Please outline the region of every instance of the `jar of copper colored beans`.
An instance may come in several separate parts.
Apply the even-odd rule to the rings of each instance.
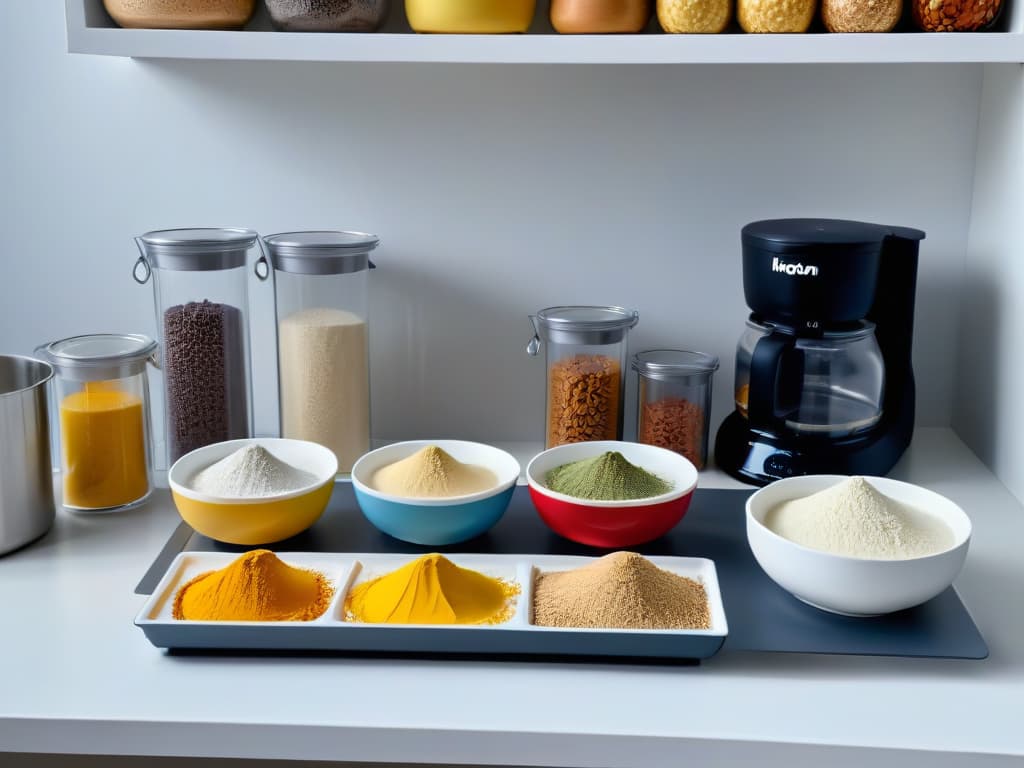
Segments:
[[[683,455],[699,469],[704,467],[707,459],[713,373],[719,366],[718,357],[698,352],[664,349],[641,352],[633,356],[632,367],[639,375],[638,388],[637,441],[669,449]]]
[[[626,362],[626,340],[628,332],[638,321],[638,313],[621,307],[601,306],[560,306],[547,308],[530,317],[536,333],[527,348],[528,354],[537,355],[543,342],[546,352],[546,419],[545,448],[567,443],[600,440],[618,440],[622,439],[624,382]]]
[[[1003,6],[1003,0],[911,0],[913,21],[922,31],[932,32],[979,31],[991,26],[997,21]]]

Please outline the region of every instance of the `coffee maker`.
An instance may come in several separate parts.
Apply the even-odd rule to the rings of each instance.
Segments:
[[[833,474],[884,475],[893,467],[911,441],[916,395],[911,358],[918,250],[925,233],[915,229],[833,219],[781,219],[753,222],[742,229],[744,295],[751,312],[737,347],[734,409],[717,432],[715,453],[716,465],[742,481],[762,485],[787,476],[822,473]]]

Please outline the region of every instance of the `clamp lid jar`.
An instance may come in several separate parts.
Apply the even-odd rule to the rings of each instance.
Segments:
[[[550,307],[530,316],[535,333],[527,348],[528,355],[536,355],[544,343],[546,363],[546,448],[566,443],[594,440],[616,440],[622,438],[624,383],[628,332],[638,321],[638,312],[616,306],[579,305]]]
[[[338,459],[339,475],[348,475],[354,462],[370,449],[369,304],[369,270],[375,267],[368,257],[380,242],[375,235],[346,231],[308,231],[276,234],[263,238],[274,277],[278,349],[278,380],[280,400],[280,430],[283,437],[313,441],[331,449]]]
[[[134,507],[149,497],[152,486],[152,465],[150,403],[147,363],[155,364],[156,342],[146,336],[130,334],[97,334],[77,336],[53,342],[36,351],[54,367],[64,506],[70,510],[86,512],[110,512]]]
[[[140,254],[132,274],[137,282],[145,283],[152,278],[165,393],[165,431],[167,468],[186,453],[212,443],[252,436],[249,330],[248,266],[250,250],[263,246],[256,231],[240,228],[188,228],[153,231],[135,238]]]

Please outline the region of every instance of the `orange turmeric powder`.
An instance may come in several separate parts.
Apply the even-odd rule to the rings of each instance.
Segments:
[[[322,615],[327,609],[334,590],[322,573],[288,566],[269,550],[257,549],[244,554],[224,568],[198,575],[181,587],[175,597],[172,614],[175,619],[210,621],[309,621]]]
[[[459,567],[439,553],[425,555],[390,573],[357,585],[352,589],[346,602],[347,617],[352,620],[371,623],[429,624],[497,624],[508,620],[515,609],[511,599],[520,591],[518,585],[484,575],[476,571]]]

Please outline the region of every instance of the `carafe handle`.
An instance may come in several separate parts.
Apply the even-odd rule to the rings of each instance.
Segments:
[[[795,336],[774,330],[758,340],[753,350],[750,366],[750,379],[748,397],[748,420],[753,428],[771,428],[778,425],[780,418],[778,412],[778,394],[781,368],[786,352],[795,348]]]

